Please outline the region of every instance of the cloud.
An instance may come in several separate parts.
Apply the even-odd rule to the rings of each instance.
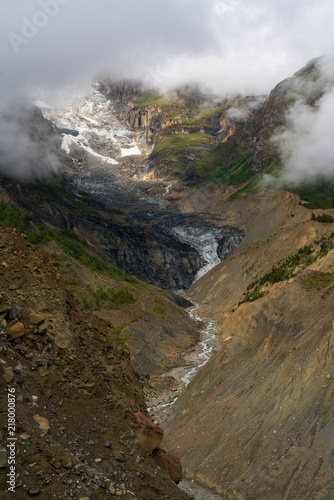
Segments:
[[[290,96],[294,103],[289,109],[285,117],[286,122],[283,130],[275,135],[272,139],[279,149],[284,163],[284,169],[278,183],[281,187],[287,184],[297,185],[309,181],[313,181],[319,178],[334,178],[334,146],[332,128],[334,113],[334,57],[330,56],[313,61],[288,82],[290,89]]]
[[[329,178],[334,177],[334,151],[333,132],[334,102],[334,90],[330,90],[321,100],[315,109],[301,102],[296,103],[290,110],[287,116],[287,127],[283,133],[275,138],[278,143],[282,154],[285,158],[284,165],[285,169],[281,181],[282,184],[299,184],[305,181],[311,181],[321,177]]]
[[[228,109],[226,114],[227,118],[232,120],[236,119],[241,120],[247,120],[251,116],[251,112],[260,107],[263,103],[265,99],[265,96],[257,96],[247,99],[240,99],[237,107],[232,107]]]
[[[37,110],[32,111],[30,103],[23,100],[21,100],[7,107],[6,111],[2,110],[0,117],[0,172],[4,174],[14,176],[23,180],[27,180],[33,177],[46,177],[53,173],[57,172],[60,162],[53,147],[53,143],[55,139],[53,136],[53,127],[46,128],[43,118]]]
[[[176,0],[161,3],[154,0],[124,0],[120,2],[106,0],[2,0],[0,59],[0,115],[10,101],[17,101],[19,96],[27,96],[37,88],[43,88],[50,93],[67,92],[69,87],[75,88],[87,86],[94,76],[107,75],[114,79],[140,79],[165,89],[189,83],[195,83],[211,89],[222,96],[234,94],[261,94],[269,92],[274,85],[303,66],[307,60],[332,50],[334,43],[334,3],[330,0],[297,0],[293,2],[282,0]]]
[[[10,77],[14,87],[49,86],[53,88],[92,77],[98,73],[107,73],[114,78],[140,78],[150,74],[156,75],[161,84],[166,87],[192,82],[200,83],[222,93],[260,93],[267,92],[282,79],[297,70],[308,60],[332,49],[333,37],[334,4],[328,0],[320,0],[316,3],[310,0],[298,0],[292,3],[285,0],[274,0],[269,3],[264,0],[172,0],[167,3],[153,0],[125,0],[121,2],[106,0],[18,0],[2,0],[2,14],[0,22],[0,31],[2,35],[1,58],[3,69]]]

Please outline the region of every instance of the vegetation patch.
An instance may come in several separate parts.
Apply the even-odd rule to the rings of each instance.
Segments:
[[[180,89],[175,92],[173,92],[166,96],[154,91],[149,91],[138,97],[136,103],[136,108],[141,108],[155,104],[159,106],[159,107],[168,120],[176,122],[189,122],[198,112],[201,101],[200,95],[196,95],[196,92],[192,93],[188,91],[184,92]]]
[[[254,176],[254,172],[250,171],[250,167],[247,163],[248,158],[252,155],[253,151],[251,151],[237,162],[231,165],[226,168],[222,168],[217,171],[214,176],[215,180],[222,183],[229,185],[237,185],[241,184],[249,179]]]
[[[322,223],[332,223],[334,222],[334,218],[330,215],[329,214],[325,214],[315,215],[313,212],[310,220]]]
[[[54,252],[51,254],[54,259],[59,263],[62,263],[66,261],[66,256],[64,254],[56,252]]]
[[[122,289],[109,288],[105,290],[100,286],[93,294],[93,296],[88,299],[83,300],[86,307],[93,311],[100,311],[102,306],[106,304],[106,308],[113,309],[118,309],[120,305],[127,304],[131,304],[135,302],[135,298],[129,291]]]
[[[151,376],[148,374],[139,374],[140,378],[140,380],[142,383],[144,387],[148,388],[152,388],[152,387],[149,383]]]
[[[243,299],[239,301],[238,306],[246,302],[252,302],[270,293],[266,290],[263,290],[263,287],[269,285],[288,280],[294,277],[307,268],[319,258],[321,258],[327,255],[328,251],[334,248],[333,237],[334,239],[334,231],[329,237],[323,236],[322,238],[314,240],[313,245],[305,246],[299,249],[298,252],[279,262],[278,266],[273,266],[270,272],[267,273],[260,278],[249,284],[246,291],[243,295]]]
[[[196,133],[187,133],[175,134],[167,136],[161,136],[160,140],[156,142],[155,148],[151,158],[159,161],[159,170],[170,173],[175,176],[184,179],[188,177],[187,167],[191,164],[190,174],[192,174],[192,166],[195,161],[204,157],[212,150],[215,145],[215,138],[209,134],[194,132]]]
[[[329,272],[327,273],[320,272],[314,271],[316,272],[311,272],[307,275],[301,278],[301,283],[307,291],[319,291],[329,293],[334,290],[334,274]]]
[[[240,189],[229,198],[231,200],[246,196],[248,194],[252,193],[256,194],[259,190],[257,179],[254,179],[248,183],[242,188]]]
[[[8,227],[17,229],[21,234],[25,230],[26,226],[34,219],[32,213],[25,209],[10,203],[0,202],[0,222]]]
[[[201,152],[203,148],[209,148],[214,146],[214,140],[212,136],[208,134],[196,133],[180,134],[175,134],[164,137],[156,143],[153,154],[161,155],[164,154],[168,155],[187,152],[190,148],[194,151]]]
[[[148,92],[141,96],[137,99],[136,106],[140,108],[154,104],[160,105],[164,104],[168,104],[168,100],[161,94],[157,92]]]
[[[160,318],[162,318],[166,317],[167,313],[162,307],[155,306],[153,309],[153,313]]]
[[[192,163],[191,168],[198,177],[203,180],[210,180],[219,183],[223,183],[229,185],[237,185],[241,184],[254,176],[254,172],[250,171],[250,167],[247,162],[248,158],[252,155],[253,151],[251,151],[234,163],[228,166],[223,166],[224,160],[221,143],[216,148],[203,158]]]
[[[320,209],[324,210],[327,209],[334,208],[334,179],[330,180],[322,180],[315,183],[311,185],[306,185],[296,189],[287,187],[286,189],[299,195],[304,202],[303,204],[301,201],[301,205],[309,209]]]
[[[219,119],[220,115],[229,107],[225,104],[213,108],[205,109],[199,113],[192,119],[190,123],[193,124],[197,124],[201,126],[209,125],[212,120],[215,119]]]
[[[81,241],[74,233],[68,230],[48,230],[44,228],[40,228],[39,232],[30,233],[28,236],[28,241],[33,244],[38,244],[42,245],[46,244],[50,241],[55,241],[60,248],[68,255],[75,259],[86,268],[92,271],[101,272],[105,273],[109,277],[118,281],[129,281],[136,282],[135,278],[125,271],[112,264],[107,264],[100,258],[87,252],[83,247],[87,247],[86,243]]]

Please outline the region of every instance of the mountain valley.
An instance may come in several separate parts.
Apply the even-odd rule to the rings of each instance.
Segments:
[[[14,178],[7,169],[0,177],[1,286],[0,291],[0,356],[3,392],[15,386],[17,401],[18,451],[18,498],[129,498],[144,500],[196,498],[303,500],[330,500],[334,495],[333,456],[333,384],[334,204],[332,179],[319,179],[293,185],[284,180],[284,158],[277,141],[297,100],[314,109],[334,84],[322,70],[322,59],[317,59],[278,86],[267,96],[229,96],[221,98],[188,86],[163,95],[136,82],[111,82],[105,78],[94,84],[88,93],[67,106],[52,105],[40,98],[25,115],[28,136],[57,160],[57,171],[45,177]],[[147,454],[138,443],[138,412],[156,420],[165,431],[161,447]],[[178,488],[163,464],[165,450],[181,459],[185,481]],[[4,456],[6,426],[1,429],[0,461]],[[45,433],[38,424],[45,418],[50,426]],[[1,411],[6,414],[6,402],[2,396]]]

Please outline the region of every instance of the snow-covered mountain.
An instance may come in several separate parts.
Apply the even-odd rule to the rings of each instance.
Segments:
[[[88,159],[98,159],[102,164],[117,165],[122,164],[122,160],[127,157],[140,156],[146,156],[150,150],[146,144],[144,133],[131,130],[117,118],[113,102],[107,99],[98,89],[98,84],[91,86],[90,92],[73,105],[61,106],[51,106],[41,99],[35,102],[41,109],[44,116],[55,124],[60,129],[65,131],[62,137],[62,148],[68,155],[75,155],[78,151],[85,152]]]
[[[193,259],[194,270],[186,269],[185,285],[189,286],[192,281],[200,278],[238,247],[244,234],[234,228],[218,225],[208,217],[198,214],[191,219],[182,213],[179,206],[167,198],[170,193],[170,180],[163,181],[159,179],[154,184],[155,197],[150,194],[152,183],[148,174],[148,156],[152,148],[147,142],[146,129],[132,128],[126,118],[129,107],[115,99],[109,98],[99,90],[99,84],[94,84],[86,95],[80,97],[75,104],[52,106],[41,99],[36,102],[45,117],[61,131],[61,149],[74,161],[70,177],[73,185],[76,189],[92,194],[110,205],[129,210],[135,218],[148,223],[160,241],[168,240],[171,247],[179,248],[180,244],[188,246],[190,252],[195,252],[197,257]]]

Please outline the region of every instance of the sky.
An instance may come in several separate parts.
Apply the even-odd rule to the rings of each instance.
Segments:
[[[15,102],[41,88],[56,96],[88,86],[91,80],[101,75],[106,75],[113,79],[137,79],[164,90],[185,84],[198,84],[222,96],[233,94],[266,94],[279,82],[301,68],[312,58],[332,52],[334,45],[334,2],[330,0],[270,0],[171,0],[167,1],[147,0],[1,0],[0,33],[1,37],[0,52],[0,111],[11,101]]]
[[[88,80],[99,73],[107,73],[114,79],[134,78],[143,79],[167,88],[183,83],[196,82],[222,93],[266,93],[281,80],[295,72],[312,58],[332,51],[334,44],[334,3],[330,0],[274,0],[270,2],[263,0],[173,0],[163,2],[155,0],[30,0],[2,0],[0,25],[1,41],[0,48],[3,77],[10,83],[10,88],[16,92],[18,88],[27,89],[42,85],[56,89]]]

